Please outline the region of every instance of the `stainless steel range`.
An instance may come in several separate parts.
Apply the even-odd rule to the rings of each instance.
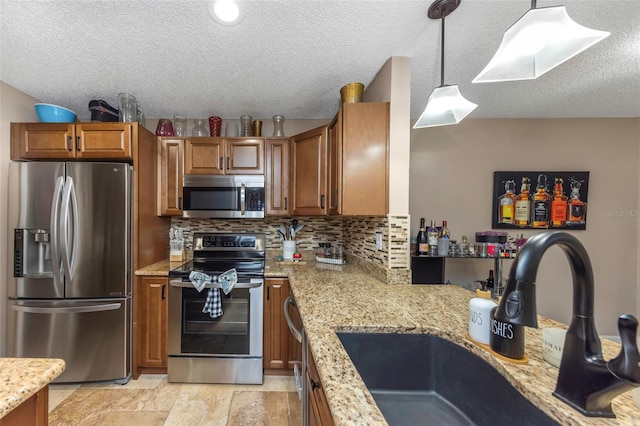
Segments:
[[[253,233],[193,233],[193,261],[169,272],[170,284],[169,294],[168,357],[168,382],[261,384],[263,380],[263,304],[265,249],[265,235]],[[203,311],[211,288],[221,288],[220,282],[209,282],[199,293],[188,277],[192,271],[201,272],[215,277],[233,268],[236,270],[238,279],[230,294],[219,291],[222,315],[213,318],[213,314]]]

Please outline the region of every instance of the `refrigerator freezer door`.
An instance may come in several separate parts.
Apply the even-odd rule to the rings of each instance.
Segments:
[[[60,209],[64,176],[64,162],[11,162],[9,166],[8,205],[8,255],[9,259],[7,271],[8,284],[7,295],[11,298],[64,298],[64,289],[60,265],[60,257],[56,247],[57,235],[57,222],[55,218]]]
[[[61,221],[61,228],[66,238],[61,244],[61,249],[66,278],[65,298],[87,298],[124,297],[131,293],[132,266],[131,261],[131,168],[128,164],[114,163],[93,163],[67,162],[66,167],[67,174],[63,194]]]
[[[66,369],[54,382],[61,383],[96,381],[128,381],[131,374],[131,362],[129,342],[131,338],[129,325],[131,312],[131,297],[98,302],[90,300],[64,301],[8,301],[8,334],[7,345],[8,357],[47,357],[64,359],[66,363]]]

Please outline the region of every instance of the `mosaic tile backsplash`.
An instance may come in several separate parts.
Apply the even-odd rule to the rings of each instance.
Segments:
[[[365,263],[370,262],[374,268],[385,270],[387,277],[386,281],[392,283],[410,283],[409,258],[409,216],[371,216],[363,217],[321,216],[297,217],[298,224],[303,224],[304,228],[296,235],[297,250],[302,251],[312,250],[319,247],[319,243],[328,242],[334,245],[341,244],[348,256],[355,257]],[[172,226],[183,229],[187,249],[192,249],[192,232],[258,232],[266,234],[266,250],[282,250],[282,243],[277,229],[282,225],[288,226],[293,218],[289,217],[269,217],[259,220],[191,219],[172,217]],[[375,243],[376,232],[383,235],[383,250],[377,250]]]

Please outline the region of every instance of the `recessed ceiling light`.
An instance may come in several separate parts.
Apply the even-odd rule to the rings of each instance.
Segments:
[[[238,24],[244,18],[244,9],[245,5],[243,1],[235,0],[209,0],[209,12],[212,18],[221,24],[229,26]]]

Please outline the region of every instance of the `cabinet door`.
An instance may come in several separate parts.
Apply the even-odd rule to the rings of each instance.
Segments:
[[[342,149],[341,176],[342,193],[341,200],[341,214],[346,215],[363,215],[382,216],[388,214],[388,200],[389,196],[388,175],[389,115],[389,103],[344,103],[342,114]]]
[[[307,387],[309,425],[315,424],[325,426],[329,426],[334,424],[323,387],[310,349],[307,346]]]
[[[265,182],[266,206],[265,211],[266,215],[279,216],[289,216],[289,139],[268,139],[266,143],[266,165]]]
[[[283,309],[285,301],[289,294],[289,284],[287,279],[277,278],[269,279],[265,279],[264,306],[263,356],[263,364],[265,368],[278,369],[288,369],[289,338],[290,332],[287,325]]]
[[[224,174],[224,159],[225,155],[224,146],[224,139],[220,138],[201,138],[188,138],[185,140],[184,153],[184,170],[185,174],[194,175],[219,175]]]
[[[328,214],[342,214],[342,204],[341,200],[342,192],[342,170],[341,166],[342,160],[342,108],[338,113],[330,125],[328,131],[328,168],[329,172],[328,179],[328,185],[329,189],[328,194],[329,199]]]
[[[291,178],[290,179],[292,203],[291,210],[293,215],[323,215],[327,213],[327,202],[326,198],[327,186],[327,140],[328,126],[323,126],[297,135],[292,138],[291,152],[292,162]]]
[[[61,123],[11,123],[11,160],[30,159],[69,159],[75,157],[75,128],[73,124]]]
[[[180,139],[158,138],[158,216],[182,216],[182,211],[183,155],[184,140]]]
[[[138,325],[138,341],[139,367],[167,367],[167,309],[168,281],[167,277],[155,277],[149,276],[141,278],[137,298],[138,311],[137,315]]]
[[[226,174],[254,175],[259,175],[264,174],[264,159],[265,143],[264,139],[250,138],[251,139],[244,138],[242,139],[226,139]]]
[[[132,125],[125,123],[87,123],[83,124],[76,124],[75,128],[76,136],[76,157],[84,159],[131,159],[132,155]]]

